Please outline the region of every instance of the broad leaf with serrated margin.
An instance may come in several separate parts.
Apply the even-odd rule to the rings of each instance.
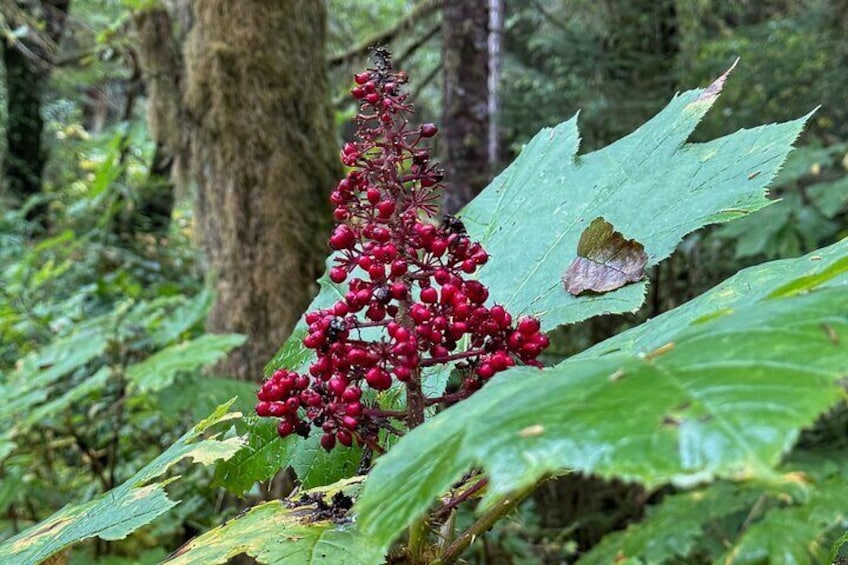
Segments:
[[[542,371],[527,368],[508,370],[460,406],[452,407],[408,434],[375,465],[359,504],[361,527],[379,543],[388,543],[470,467],[480,464],[491,478],[485,504],[565,468],[642,483],[650,487],[668,483],[688,485],[720,477],[737,479],[774,476],[773,469],[804,427],[844,396],[838,382],[848,361],[848,292],[841,287],[762,301],[691,328],[674,337],[673,342],[648,355],[611,354],[598,358],[572,360]]]

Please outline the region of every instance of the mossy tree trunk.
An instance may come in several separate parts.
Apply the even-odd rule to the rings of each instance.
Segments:
[[[183,97],[185,118],[191,149],[191,172],[197,188],[196,219],[212,276],[216,279],[217,298],[207,324],[212,332],[240,332],[249,335],[247,345],[231,354],[223,368],[232,375],[249,380],[261,379],[263,367],[287,336],[309,302],[325,256],[329,213],[326,197],[339,176],[325,66],[325,32],[326,16],[324,3],[311,0],[192,0],[193,22],[184,50],[185,69]]]
[[[489,0],[469,0],[461,2],[444,0],[442,10],[443,61],[444,85],[443,93],[442,138],[445,144],[444,163],[446,177],[445,212],[455,213],[475,196],[489,182],[491,167],[488,144],[490,135],[489,79]]]

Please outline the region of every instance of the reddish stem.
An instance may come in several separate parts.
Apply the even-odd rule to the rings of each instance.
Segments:
[[[434,517],[439,518],[443,516],[473,496],[488,484],[488,478],[483,478],[462,493],[452,498],[448,501],[439,509],[435,512]]]
[[[429,366],[437,364],[441,364],[453,361],[481,355],[483,351],[479,349],[477,350],[471,350],[464,352],[438,357],[434,357],[422,359],[420,365],[423,366]]]

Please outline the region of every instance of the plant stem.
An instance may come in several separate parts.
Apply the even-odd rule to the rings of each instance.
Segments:
[[[438,559],[432,561],[432,565],[448,565],[455,562],[461,555],[475,540],[479,536],[485,533],[497,522],[513,510],[528,496],[533,492],[540,483],[538,482],[517,491],[499,502],[492,508],[478,518],[476,522],[449,545]]]
[[[424,551],[427,546],[429,527],[427,523],[425,515],[414,522],[409,528],[408,555],[410,563],[419,564],[425,563],[424,555]]]

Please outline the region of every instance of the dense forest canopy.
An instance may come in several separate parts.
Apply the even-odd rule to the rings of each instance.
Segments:
[[[843,0],[528,0],[0,0],[0,564],[259,563],[840,563],[848,561],[848,411],[844,405],[848,342],[848,3]]]

